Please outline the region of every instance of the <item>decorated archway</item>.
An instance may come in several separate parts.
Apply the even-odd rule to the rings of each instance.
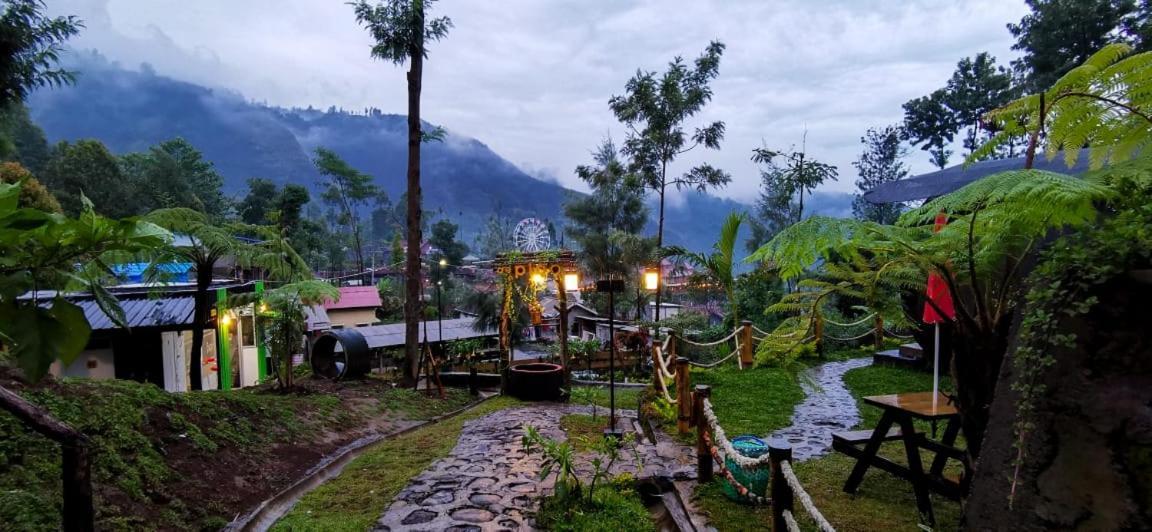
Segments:
[[[542,309],[536,296],[550,278],[557,283],[559,319],[557,334],[560,345],[560,361],[567,376],[568,370],[568,352],[567,291],[578,289],[579,279],[574,252],[567,250],[549,250],[533,252],[514,251],[498,254],[494,262],[501,289],[500,345],[501,353],[505,356],[506,364],[510,366],[513,360],[510,329],[513,313],[517,311],[512,304],[513,292],[520,289],[518,283],[521,279],[526,281],[527,302],[532,324],[539,325],[542,320]]]

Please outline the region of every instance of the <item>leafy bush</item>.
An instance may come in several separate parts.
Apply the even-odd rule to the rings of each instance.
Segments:
[[[579,387],[573,387],[570,392],[570,397],[573,402],[580,404],[585,404],[590,406],[592,410],[592,418],[596,420],[597,414],[597,409],[596,404],[597,394],[594,389],[586,386],[581,386]]]
[[[597,489],[598,482],[606,479],[622,448],[630,448],[636,455],[638,467],[643,467],[635,447],[635,433],[628,433],[620,441],[604,437],[577,437],[582,446],[590,449],[595,453],[591,461],[593,473],[585,494],[585,486],[576,474],[575,465],[576,452],[570,442],[560,442],[541,436],[535,427],[527,426],[522,441],[527,452],[539,450],[544,456],[539,478],[543,480],[556,471],[555,495],[543,500],[536,520],[546,529],[560,531],[586,531],[649,530],[654,529],[647,511],[631,487],[631,476],[622,476]]]

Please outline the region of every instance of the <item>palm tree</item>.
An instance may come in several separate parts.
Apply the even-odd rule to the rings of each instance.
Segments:
[[[435,41],[445,37],[452,24],[446,17],[426,21],[425,10],[434,0],[392,0],[373,6],[365,0],[353,4],[357,21],[366,26],[376,42],[371,51],[372,56],[399,65],[409,62],[410,68],[407,74],[408,94],[407,229],[405,323],[405,353],[407,364],[406,375],[415,380],[419,362],[419,327],[421,308],[421,273],[420,252],[422,240],[421,222],[422,214],[420,179],[420,144],[425,140],[443,137],[443,130],[428,132],[421,131],[420,107],[423,62],[427,54],[426,41]]]
[[[721,287],[725,292],[730,310],[734,323],[739,324],[738,308],[735,302],[735,278],[734,271],[736,242],[740,226],[746,218],[746,214],[741,212],[732,212],[726,219],[721,229],[719,239],[714,245],[711,253],[688,252],[682,248],[676,247],[668,248],[667,254],[679,257],[696,267],[701,269],[703,277]]]
[[[309,268],[275,228],[234,222],[219,222],[201,212],[186,208],[159,209],[145,216],[145,220],[150,221],[178,235],[177,241],[169,247],[159,250],[153,261],[154,265],[176,261],[192,263],[196,273],[191,354],[189,360],[191,367],[189,383],[192,390],[202,389],[201,375],[197,368],[203,352],[203,335],[209,316],[210,303],[208,299],[213,270],[218,262],[225,257],[233,258],[239,266],[261,268],[273,279],[289,281],[302,279]]]

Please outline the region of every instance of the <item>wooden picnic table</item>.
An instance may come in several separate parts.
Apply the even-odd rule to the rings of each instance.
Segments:
[[[833,437],[833,449],[858,459],[844,486],[844,492],[855,493],[869,467],[875,467],[911,481],[922,520],[934,527],[935,523],[929,492],[933,491],[957,501],[963,493],[960,483],[943,477],[943,471],[949,457],[965,463],[965,453],[953,445],[960,431],[959,413],[946,396],[938,394],[934,402],[932,392],[918,392],[864,397],[864,403],[883,409],[882,417],[874,430],[837,433]],[[902,465],[877,455],[882,442],[898,440],[903,442],[908,465]],[[936,441],[916,432],[913,424],[916,419],[934,422],[945,421],[946,425],[940,441]],[[935,454],[928,471],[924,470],[920,449],[927,449]]]

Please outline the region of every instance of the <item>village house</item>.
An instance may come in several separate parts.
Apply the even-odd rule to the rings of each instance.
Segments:
[[[376,315],[376,311],[382,304],[378,289],[373,286],[347,286],[339,288],[340,296],[339,300],[325,303],[323,307],[327,314],[329,324],[331,328],[336,329],[368,326],[380,322]]]

